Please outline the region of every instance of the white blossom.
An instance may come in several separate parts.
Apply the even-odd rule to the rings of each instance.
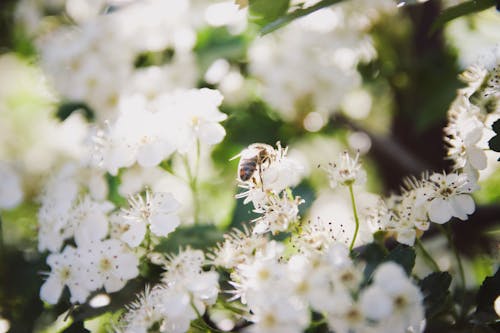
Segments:
[[[128,280],[135,278],[139,273],[138,267],[139,261],[137,257],[130,251],[126,245],[119,241],[114,239],[108,239],[103,241],[92,241],[86,246],[79,249],[80,257],[86,269],[85,273],[90,285],[95,289],[103,287],[108,293],[115,292],[123,288]]]
[[[473,213],[475,209],[475,205],[470,193],[476,189],[477,185],[468,178],[466,174],[456,174],[458,173],[442,174],[436,173],[431,175],[426,183],[426,192],[423,194],[427,201],[427,210],[429,218],[432,222],[442,224],[448,222],[452,217],[456,217],[462,220],[466,220],[469,215]]]
[[[362,167],[359,161],[359,153],[357,153],[354,159],[351,158],[348,152],[343,152],[340,156],[338,163],[329,164],[326,168],[328,175],[331,187],[334,188],[339,185],[350,186],[354,184],[357,185],[363,185],[366,180],[366,172]]]
[[[253,211],[257,213],[262,214],[262,216],[252,221],[256,224],[253,230],[253,232],[258,234],[265,233],[269,231],[273,234],[286,231],[295,223],[298,221],[299,217],[298,215],[299,211],[298,207],[303,201],[300,197],[290,198],[287,194],[283,193],[281,197],[269,196],[267,202]]]
[[[122,240],[132,247],[136,247],[140,245],[146,233],[146,228],[149,228],[154,235],[159,236],[166,236],[180,225],[180,220],[176,213],[180,206],[179,202],[169,193],[152,192],[147,188],[145,198],[140,194],[129,197],[129,204],[130,208],[122,210],[121,216],[122,218],[121,222],[126,230],[121,236]]]
[[[48,275],[47,279],[42,286],[40,292],[40,298],[50,304],[56,304],[61,296],[64,286],[68,286],[71,296],[70,301],[73,303],[84,303],[91,291],[87,283],[88,277],[78,257],[76,249],[70,246],[66,246],[64,250],[60,253],[52,253],[47,258],[47,264],[51,267],[51,271]]]
[[[0,160],[0,183],[2,184],[0,187],[0,209],[10,209],[15,207],[20,204],[23,199],[24,195],[22,188],[21,178],[14,168],[8,164]]]

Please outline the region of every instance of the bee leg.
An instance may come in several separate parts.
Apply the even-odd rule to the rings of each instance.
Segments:
[[[264,187],[262,175],[262,163],[259,162],[258,164],[259,166],[259,180],[260,178],[262,192],[264,192]]]

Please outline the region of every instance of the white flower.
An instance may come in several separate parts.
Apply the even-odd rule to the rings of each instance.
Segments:
[[[2,184],[0,187],[0,209],[11,209],[15,207],[20,204],[23,198],[24,194],[23,194],[21,178],[14,168],[8,164],[0,160],[0,184]]]
[[[159,325],[159,330],[163,332],[182,333],[189,329],[191,321],[197,317],[197,312],[203,315],[206,306],[214,304],[219,293],[218,274],[214,271],[203,272],[204,255],[202,251],[187,249],[174,256],[169,256],[167,260],[159,254],[155,254],[155,263],[162,264],[166,270],[162,278],[162,282],[151,290],[147,289],[138,299],[135,303],[128,307],[128,311],[121,320],[121,330],[128,333],[147,332],[155,325]]]
[[[77,255],[77,250],[70,246],[66,246],[63,252],[50,254],[47,258],[47,263],[51,268],[51,270],[46,281],[42,286],[40,292],[41,299],[51,304],[55,304],[58,302],[64,286],[68,286],[71,296],[70,301],[73,303],[84,303],[88,296],[91,290],[86,282],[88,278],[82,265]]]
[[[331,267],[326,264],[318,255],[310,257],[303,255],[296,255],[291,257],[287,264],[288,276],[291,285],[292,297],[296,297],[305,304],[308,304],[318,312],[323,312],[332,308],[332,302],[334,290],[332,282],[332,272]]]
[[[95,201],[88,196],[81,197],[74,207],[69,211],[68,220],[68,228],[73,235],[76,243],[79,246],[85,245],[92,241],[102,240],[108,233],[109,225],[107,214],[115,207],[112,203],[107,201],[101,202]]]
[[[422,191],[426,192],[421,181],[407,179],[407,184],[413,182],[412,188],[407,190],[400,196],[393,195],[388,199],[389,207],[386,207],[385,203],[381,203],[381,207],[386,210],[385,214],[381,216],[382,222],[377,226],[382,230],[388,231],[395,234],[398,242],[406,245],[413,246],[415,241],[416,236],[424,231],[428,230],[430,224],[428,220],[425,203],[421,198]]]
[[[180,220],[176,213],[180,206],[177,200],[171,194],[158,192],[153,193],[148,189],[146,192],[145,200],[140,194],[129,197],[129,202],[130,208],[126,209],[122,209],[123,224],[127,226],[128,230],[121,235],[121,239],[126,242],[129,246],[134,247],[140,245],[146,233],[146,229],[148,225],[152,233],[158,236],[166,236],[180,225]]]
[[[273,295],[268,295],[266,298],[267,301],[261,303],[260,306],[252,308],[252,314],[250,319],[254,324],[248,327],[246,332],[257,333],[301,333],[309,325],[309,310],[306,308],[296,304],[289,299],[282,299]]]
[[[302,121],[309,110],[319,112],[325,119],[338,108],[346,94],[360,86],[361,79],[356,67],[361,61],[373,59],[375,55],[371,40],[362,32],[360,21],[367,23],[372,20],[363,16],[362,20],[355,18],[361,11],[346,10],[344,3],[337,6],[320,10],[291,24],[275,33],[255,40],[249,50],[249,68],[251,73],[261,81],[263,98],[287,121]],[[365,12],[374,13],[372,1],[366,7]]]
[[[282,148],[280,143],[278,141],[274,156],[269,164],[269,166],[262,171],[262,187],[267,191],[273,191],[274,193],[278,193],[287,188],[297,185],[301,180],[304,168],[295,160],[287,156],[288,151],[288,147]]]
[[[392,302],[392,313],[389,320],[382,321],[382,326],[385,332],[403,332],[411,327],[419,331],[424,319],[424,311],[422,302],[423,297],[418,287],[412,284],[406,275],[402,267],[393,262],[387,262],[379,266],[374,274],[374,282],[370,288],[380,288],[385,294],[391,298]],[[380,295],[380,300],[384,297]]]
[[[127,307],[127,311],[120,320],[118,331],[125,333],[145,333],[150,331],[155,325],[159,326],[162,332],[181,333],[187,332],[189,328],[191,320],[195,319],[197,315],[191,305],[190,295],[187,291],[177,287],[160,284],[151,289],[147,287],[137,300]]]
[[[162,280],[166,285],[173,286],[177,289],[184,290],[190,294],[203,312],[205,311],[204,305],[211,305],[215,303],[219,291],[218,278],[218,274],[214,271],[203,271],[202,266],[205,262],[204,252],[197,250],[187,249],[174,256],[168,256],[169,260],[164,263],[164,267],[167,271],[162,275]]]
[[[254,257],[265,250],[269,242],[262,234],[256,234],[252,232],[244,225],[244,230],[234,229],[224,235],[224,241],[216,246],[207,256],[214,265],[223,267],[229,269],[245,263],[247,264],[253,261]]]
[[[119,331],[125,333],[147,333],[148,329],[163,319],[162,313],[161,313],[159,308],[160,302],[159,292],[157,287],[152,289],[148,286],[146,286],[145,290],[138,296],[134,302],[126,306],[127,311],[120,320]]]
[[[162,95],[155,101],[156,107],[160,110],[164,109],[165,123],[170,123],[170,128],[176,134],[173,138],[173,143],[179,152],[184,153],[193,148],[197,139],[201,144],[213,145],[222,141],[226,133],[224,128],[219,123],[227,118],[226,114],[220,112],[218,108],[222,102],[223,97],[219,91],[206,88],[181,91],[177,91],[168,95]]]
[[[150,167],[158,164],[172,154],[175,148],[170,139],[166,136],[169,131],[165,131],[165,124],[160,114],[151,112],[147,108],[143,99],[136,99],[124,101],[119,105],[123,105],[122,110],[119,117],[115,123],[109,125],[106,132],[99,132],[95,139],[96,145],[95,149],[96,153],[95,157],[99,162],[102,167],[115,176],[119,168],[132,166],[135,162],[144,167]]]
[[[112,239],[101,241],[91,241],[88,246],[84,247],[79,250],[82,261],[87,269],[86,273],[86,277],[93,289],[97,289],[103,286],[108,293],[115,292],[123,288],[128,280],[135,278],[139,273],[138,267],[139,261],[135,255],[120,241]]]
[[[166,286],[164,285],[159,287],[158,295],[159,299],[158,307],[163,317],[163,321],[161,326],[161,330],[166,332],[179,333],[187,332],[190,326],[190,322],[195,319],[196,319],[197,315],[192,305],[190,295],[188,291],[182,288],[178,288],[177,286]],[[200,314],[204,313],[205,311],[204,307],[199,307],[195,299],[193,302]]]
[[[453,160],[455,169],[464,169],[468,163],[475,169],[480,170],[486,168],[486,155],[484,150],[479,146],[479,142],[483,135],[486,129],[484,124],[479,117],[479,108],[471,103],[467,97],[463,95],[459,95],[452,105],[448,112],[449,124],[444,130],[446,135],[445,140],[448,145],[448,157]]]
[[[361,332],[370,332],[367,329],[368,326],[366,322],[365,317],[359,305],[353,302],[349,297],[347,298],[341,303],[337,312],[333,313],[329,313],[327,317],[328,322],[328,326],[336,332],[340,333]]]
[[[469,180],[466,174],[462,174],[452,173],[447,175],[444,173],[442,174],[436,173],[431,175],[426,183],[426,193],[423,194],[427,200],[427,210],[430,221],[441,224],[448,222],[452,217],[456,217],[462,220],[466,220],[469,215],[473,213],[475,209],[475,205],[470,193],[476,189],[477,185]]]
[[[367,318],[378,321],[383,320],[389,316],[393,310],[393,303],[392,299],[383,289],[376,285],[373,285],[363,290],[360,296],[360,303],[361,309],[363,313]]]
[[[328,248],[337,241],[338,232],[332,222],[327,222],[318,217],[315,219],[309,220],[305,223],[301,223],[301,233],[297,235],[293,235],[294,238],[293,245],[299,252],[314,252],[323,253],[324,250]]]
[[[347,152],[343,152],[340,156],[340,160],[338,163],[330,164],[326,169],[330,181],[330,185],[333,189],[339,185],[350,186],[354,184],[357,185],[363,185],[366,180],[366,173],[364,169],[363,170],[359,161],[358,162],[359,156],[358,152],[353,160]]]
[[[299,217],[298,215],[299,211],[298,206],[304,202],[300,197],[292,198],[285,193],[282,193],[281,197],[270,195],[268,198],[267,202],[253,211],[264,215],[252,221],[256,223],[256,225],[253,232],[259,234],[265,233],[269,231],[274,234],[288,230],[292,224],[298,221]]]

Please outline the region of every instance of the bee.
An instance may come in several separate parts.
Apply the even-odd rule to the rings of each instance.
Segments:
[[[275,158],[276,152],[272,146],[261,143],[254,143],[249,146],[239,154],[232,158],[232,159],[240,157],[238,168],[238,181],[245,182],[251,181],[255,183],[259,180],[262,185],[262,173],[272,162]]]

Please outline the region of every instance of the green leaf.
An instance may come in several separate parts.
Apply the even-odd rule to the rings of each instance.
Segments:
[[[197,34],[197,41],[194,50],[196,54],[198,63],[201,67],[200,71],[206,71],[213,62],[218,59],[223,58],[233,63],[237,63],[246,57],[246,49],[249,42],[249,37],[245,35],[234,35],[225,27],[209,27],[204,29],[199,30]]]
[[[489,147],[492,150],[498,152],[500,152],[500,119],[493,123],[492,128],[496,135],[493,137],[488,141]]]
[[[415,264],[415,256],[416,258],[415,250],[411,247],[404,245],[400,244],[394,249],[386,256],[385,261],[393,261],[397,263],[403,267],[409,276]]]
[[[64,102],[60,105],[59,106],[56,114],[59,119],[63,121],[67,118],[74,112],[79,111],[83,112],[83,114],[87,120],[92,121],[94,118],[94,113],[93,111],[86,103],[82,102]]]
[[[378,265],[384,261],[386,253],[383,247],[376,243],[371,243],[365,246],[360,255],[360,258],[364,260],[366,264],[364,271],[364,279],[366,284],[370,280],[374,270]]]
[[[74,322],[74,323],[62,332],[67,333],[90,333],[90,331],[86,329],[85,330],[84,324],[82,321],[81,321]]]
[[[451,275],[447,272],[433,272],[419,282],[419,286],[424,297],[424,304],[426,311],[426,317],[427,319],[435,317],[449,309],[450,301],[451,299],[449,289],[452,280]]]
[[[474,315],[476,319],[480,319],[482,323],[491,323],[495,322],[498,318],[495,311],[494,306],[495,299],[500,295],[500,267],[494,276],[488,277],[484,280],[478,292],[477,297],[477,306],[476,311]]]
[[[435,21],[430,31],[432,35],[435,32],[439,29],[443,27],[446,23],[459,17],[478,12],[489,8],[495,6],[495,0],[471,0],[448,8],[442,12],[440,16]]]
[[[275,20],[284,14],[285,14],[289,7],[290,0],[249,0],[249,12],[251,20],[255,22],[260,25],[263,25]]]
[[[371,279],[373,273],[380,264],[389,261],[394,261],[403,267],[407,274],[410,274],[415,262],[415,252],[413,248],[403,245],[399,245],[388,254],[387,251],[382,245],[375,243],[371,243],[365,246],[360,255],[360,258],[366,262],[364,273],[364,283],[367,284]]]
[[[106,178],[108,185],[108,199],[116,205],[119,206],[125,206],[127,202],[127,200],[121,196],[118,190],[120,184],[120,180],[119,176],[114,176],[108,173],[106,173]]]
[[[192,248],[204,250],[211,247],[215,246],[218,242],[223,241],[223,232],[213,225],[206,224],[207,225],[181,226],[169,235],[168,238],[163,238],[157,246],[156,245],[155,251],[166,253],[177,253],[180,248],[184,248],[188,246]]]
[[[261,34],[264,35],[276,30],[290,23],[294,20],[312,13],[318,10],[342,1],[344,0],[323,0],[312,6],[305,8],[300,8],[293,11],[285,15],[280,17],[276,17],[275,20],[264,26],[261,30]],[[270,3],[274,1],[266,0],[261,0],[261,1]]]

